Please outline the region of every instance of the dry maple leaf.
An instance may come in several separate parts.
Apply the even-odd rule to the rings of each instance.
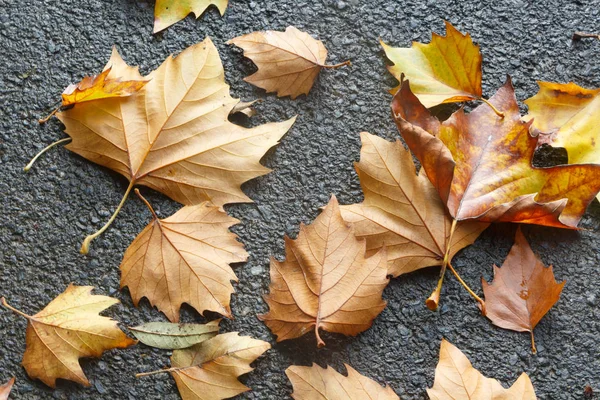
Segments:
[[[503,388],[497,380],[483,376],[479,371],[473,368],[467,357],[457,348],[444,339],[441,341],[439,362],[436,368],[434,386],[426,391],[431,400],[536,400],[535,392],[532,383],[526,373],[522,373],[515,383],[508,389]]]
[[[469,34],[464,35],[453,27],[450,23],[446,21],[447,36],[443,37],[433,33],[431,43],[425,44],[414,42],[411,48],[394,48],[380,41],[388,59],[395,64],[387,69],[401,82],[403,73],[410,80],[413,92],[425,107],[431,107],[444,103],[450,103],[481,99],[482,94],[481,79],[482,74],[481,67],[482,59],[479,46],[474,44]],[[395,93],[401,88],[397,87],[390,92]]]
[[[148,83],[133,96],[107,99],[82,103],[71,109],[59,113],[58,118],[66,125],[66,132],[73,140],[66,148],[91,161],[114,170],[127,178],[130,183],[121,203],[107,224],[96,233],[87,237],[81,251],[86,254],[90,242],[105,230],[115,217],[134,185],[144,185],[166,194],[174,200],[189,206],[211,200],[217,207],[227,203],[252,201],[241,191],[240,184],[270,171],[258,162],[268,149],[274,146],[293,124],[294,118],[284,122],[266,124],[248,129],[231,123],[228,119],[229,113],[239,101],[230,96],[229,87],[224,81],[224,71],[216,48],[209,38],[187,49],[174,59],[170,57],[147,77]],[[108,65],[112,66],[108,79],[113,75],[126,79],[141,79],[138,69],[127,66],[114,50]]]
[[[370,327],[374,318],[385,308],[386,304],[381,297],[383,290],[387,284],[387,257],[384,249],[369,258],[365,257],[365,242],[356,239],[351,228],[343,221],[336,198],[333,195],[328,205],[310,226],[301,225],[297,240],[292,240],[285,236],[286,259],[283,263],[272,258],[270,272],[271,278],[270,293],[265,299],[271,310],[266,314],[259,316],[277,337],[277,342],[302,336],[313,328],[320,348],[325,345],[319,335],[319,329],[349,335],[356,335]]]
[[[488,224],[470,221],[462,222],[458,224],[452,237],[452,244],[449,246],[452,221],[436,191],[422,171],[417,176],[411,154],[405,149],[400,141],[392,142],[364,132],[361,135],[362,145],[360,162],[355,165],[365,197],[361,204],[340,206],[343,219],[353,225],[355,236],[366,239],[368,257],[385,247],[388,255],[388,273],[395,277],[425,267],[443,265],[446,253],[448,253],[447,262],[461,249],[472,244]]]
[[[423,106],[410,90],[407,80],[393,99],[392,109],[399,129],[408,146],[421,163],[430,180],[447,206],[451,216],[457,220],[475,219],[486,222],[513,222],[535,224],[565,228],[575,228],[589,204],[600,190],[600,165],[571,165],[542,168],[533,167],[531,163],[538,139],[529,135],[530,124],[522,121],[510,79],[503,85],[489,102],[505,114],[504,118],[499,117],[487,104],[482,104],[467,115],[461,108],[446,121],[440,122]]]
[[[290,26],[283,32],[273,31],[255,32],[232,39],[226,44],[233,44],[244,49],[244,55],[253,61],[258,66],[258,71],[244,80],[269,92],[277,92],[278,97],[289,96],[293,99],[302,94],[307,95],[312,87],[315,80],[322,68],[337,68],[351,63],[348,61],[334,65],[326,65],[327,51],[322,42],[313,38],[308,34]]]
[[[137,377],[169,372],[175,380],[181,396],[183,400],[219,400],[233,397],[250,389],[241,383],[237,378],[252,371],[250,364],[271,347],[269,343],[244,336],[240,337],[237,332],[222,334],[186,349],[174,351],[171,360],[171,368],[152,372],[136,374]]]
[[[113,305],[119,303],[118,299],[97,295],[90,295],[94,287],[84,286],[75,286],[71,284],[66,290],[52,301],[40,312],[32,316],[23,313],[7,304],[6,300],[2,297],[2,304],[27,319],[26,348],[22,364],[31,379],[39,379],[50,387],[55,388],[57,379],[71,380],[86,386],[90,385],[79,363],[81,357],[100,357],[104,351],[116,348],[125,348],[137,343],[126,335],[117,327],[117,322],[107,317],[98,314]]]
[[[494,265],[494,281],[489,285],[482,277],[482,283],[486,304],[487,316],[493,324],[503,328],[521,332],[530,332],[533,352],[536,352],[533,330],[540,320],[554,305],[558,301],[565,282],[556,283],[551,265],[547,269],[542,262],[532,251],[522,232],[518,229],[515,238],[515,242],[501,268]]]
[[[157,0],[155,6],[155,12],[154,29],[153,33],[159,32],[178,22],[193,12],[198,19],[210,5],[217,6],[222,17],[224,14],[228,4],[228,0]]]
[[[314,363],[312,367],[290,366],[285,372],[293,386],[294,391],[291,396],[296,400],[399,400],[399,398],[389,386],[383,387],[376,382],[360,374],[349,365],[344,364],[348,372],[347,378],[330,367],[322,368]]]
[[[0,400],[8,400],[10,393],[15,382],[15,378],[13,377],[4,385],[0,385]]]
[[[585,89],[573,83],[564,84],[539,81],[539,92],[534,96],[524,101],[530,110],[527,118],[533,118],[533,127],[542,132],[551,135],[541,134],[539,144],[546,143],[558,147],[564,147],[567,151],[569,164],[595,163],[600,165],[600,89]]]
[[[193,206],[185,206],[169,218],[159,219],[148,202],[142,197],[154,217],[152,222],[139,234],[126,251],[120,267],[122,272],[121,287],[128,286],[135,306],[144,296],[173,322],[178,322],[181,304],[186,303],[203,313],[206,309],[231,317],[230,298],[234,290],[231,281],[237,281],[236,275],[228,264],[247,261],[248,255],[242,243],[236,240],[238,236],[228,230],[230,226],[240,223],[237,219],[230,217],[218,207],[206,202]]]

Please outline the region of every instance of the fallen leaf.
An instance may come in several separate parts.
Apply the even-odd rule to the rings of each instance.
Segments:
[[[564,147],[567,151],[569,164],[600,163],[600,89],[585,89],[573,83],[563,84],[539,81],[539,92],[534,96],[524,101],[530,110],[526,118],[533,119],[533,127],[546,134],[540,134],[538,144],[546,143],[558,147]]]
[[[421,163],[430,180],[447,206],[451,216],[457,220],[475,219],[485,222],[513,222],[535,224],[565,228],[575,228],[589,204],[600,190],[600,165],[571,165],[542,168],[533,167],[531,162],[539,138],[529,135],[530,124],[522,121],[510,79],[503,85],[489,102],[505,114],[504,118],[499,117],[487,104],[482,104],[467,115],[461,108],[446,121],[440,122],[424,107],[412,93],[406,80],[394,98],[392,107],[397,125],[408,146]]]
[[[348,372],[347,378],[330,367],[322,368],[314,363],[312,367],[290,366],[285,372],[292,384],[294,391],[291,396],[296,400],[399,400],[399,398],[389,386],[383,387],[376,382],[360,374],[349,365],[344,364]]]
[[[383,290],[387,284],[387,257],[384,249],[369,258],[365,258],[365,242],[356,239],[351,228],[342,220],[337,199],[333,195],[330,202],[312,224],[307,226],[302,224],[296,241],[285,237],[286,259],[283,263],[272,258],[270,273],[271,277],[270,294],[264,297],[271,310],[266,314],[259,316],[277,337],[277,342],[302,336],[313,328],[320,348],[325,345],[319,335],[319,329],[354,336],[370,327],[374,318],[385,308],[386,304],[381,297]]]
[[[8,400],[10,393],[15,382],[15,378],[13,377],[4,385],[0,385],[0,400]]]
[[[474,44],[469,34],[464,35],[453,27],[450,23],[446,22],[447,35],[443,37],[433,33],[431,43],[425,44],[414,42],[411,48],[394,48],[380,41],[388,59],[395,64],[387,68],[394,77],[401,81],[403,73],[410,81],[413,92],[425,107],[432,107],[440,104],[466,101],[480,99],[482,95],[482,73],[481,69],[482,59],[479,46]],[[394,94],[399,90],[399,86],[390,91]]]
[[[185,18],[185,17],[193,12],[198,19],[210,5],[216,6],[222,16],[224,14],[228,4],[228,0],[156,0],[155,9],[154,29],[153,33],[157,33],[163,30]]]
[[[334,65],[326,65],[327,51],[322,42],[313,38],[308,34],[290,26],[283,32],[273,31],[255,32],[229,40],[226,44],[234,44],[244,50],[244,55],[253,61],[258,66],[258,71],[244,80],[269,92],[277,92],[278,97],[289,96],[293,99],[302,94],[307,95],[312,87],[317,76],[322,68],[337,68],[351,63],[348,61]]]
[[[170,217],[162,220],[157,217],[149,203],[142,198],[152,213],[154,219],[136,238],[125,252],[120,268],[122,272],[121,287],[128,286],[135,305],[144,297],[165,314],[170,321],[178,323],[181,304],[186,303],[202,313],[206,310],[214,311],[231,318],[230,297],[234,290],[231,281],[237,281],[236,275],[228,264],[247,261],[248,255],[243,245],[237,239],[237,235],[229,231],[229,227],[240,222],[237,219],[230,217],[218,207],[214,206],[207,202],[193,206],[185,206]]]
[[[521,332],[531,332],[532,350],[536,352],[533,330],[542,318],[552,307],[558,301],[565,282],[556,283],[551,265],[547,269],[542,262],[532,251],[522,232],[518,229],[515,238],[515,242],[501,268],[494,265],[494,280],[490,285],[482,277],[482,283],[486,304],[487,316],[493,324],[505,329]]]
[[[250,118],[251,117],[255,116],[257,114],[256,110],[252,107],[254,103],[258,102],[260,100],[258,99],[256,100],[251,101],[247,102],[244,102],[240,101],[239,103],[235,105],[233,109],[231,110],[230,115],[235,115],[233,114],[239,113],[243,114]]]
[[[187,348],[216,336],[219,330],[219,319],[205,324],[186,324],[163,322],[151,322],[134,327],[128,328],[139,341],[149,346],[162,349],[180,349]]]
[[[236,331],[219,335],[187,349],[174,351],[171,360],[172,368],[146,373],[137,374],[138,377],[167,372],[171,373],[176,382],[180,394],[183,400],[219,400],[233,397],[250,389],[241,383],[237,378],[252,371],[250,364],[271,347],[269,343],[247,337],[240,337]]]
[[[39,379],[52,388],[56,388],[56,379],[70,380],[86,386],[90,385],[79,363],[81,357],[100,357],[104,351],[116,348],[125,348],[136,343],[127,336],[117,327],[117,322],[107,317],[98,314],[113,305],[119,303],[118,299],[97,295],[91,295],[92,286],[75,286],[71,284],[66,290],[52,301],[40,312],[31,317],[9,306],[3,297],[2,304],[27,319],[26,348],[22,364],[31,379]]]
[[[228,114],[239,101],[230,97],[228,85],[224,81],[224,72],[217,50],[209,38],[187,49],[174,59],[170,57],[156,70],[147,76],[148,83],[135,95],[83,103],[57,114],[73,141],[66,148],[92,161],[124,175],[130,182],[124,197],[128,195],[134,185],[144,185],[154,189],[185,205],[193,205],[211,200],[215,206],[236,202],[252,202],[241,190],[241,184],[271,171],[259,163],[260,159],[269,148],[273,147],[292,125],[295,118],[279,123],[269,123],[248,129],[228,122]],[[113,66],[107,78],[118,76],[124,79],[141,79],[138,69],[127,66],[114,50],[108,65]],[[97,233],[86,238],[81,251],[86,254],[90,242],[107,228],[108,223]]]
[[[388,255],[388,274],[396,276],[430,266],[441,266],[448,251],[448,263],[458,251],[472,243],[489,224],[470,221],[462,222],[458,224],[452,237],[452,244],[448,246],[452,221],[437,193],[422,170],[417,176],[411,153],[405,149],[400,141],[391,142],[365,132],[361,133],[362,146],[360,163],[354,164],[364,193],[364,202],[357,204],[339,206],[344,220],[352,225],[357,238],[366,240],[368,257],[385,247]]]
[[[443,338],[441,343],[439,363],[436,368],[434,386],[426,391],[431,400],[469,400],[473,399],[480,400],[536,400],[534,388],[527,374],[523,373],[509,389],[504,389],[497,380],[483,376],[480,372],[473,367],[465,355],[457,348]]]
[[[106,79],[111,73],[112,66],[107,66],[103,72],[95,76],[89,77],[84,77],[79,84],[73,84],[67,87],[62,95],[62,106],[64,107],[78,103],[95,100],[114,97],[127,97],[137,92],[147,84],[147,80],[138,79],[122,81],[119,77],[113,75],[111,79]]]

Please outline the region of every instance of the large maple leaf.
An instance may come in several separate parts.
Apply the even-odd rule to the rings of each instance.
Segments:
[[[567,228],[575,228],[589,204],[600,190],[600,165],[568,165],[545,168],[532,167],[532,159],[539,138],[529,135],[530,123],[522,121],[512,85],[509,78],[505,85],[490,99],[490,103],[505,114],[503,118],[497,115],[487,104],[482,104],[467,115],[461,108],[446,121],[440,122],[424,107],[410,90],[407,80],[393,99],[392,110],[400,132],[411,150],[419,160],[453,218],[457,220],[475,219],[486,222],[502,221],[535,224]]]
[[[34,379],[39,379],[49,386],[55,388],[57,378],[74,381],[86,386],[90,385],[79,363],[79,357],[100,357],[104,351],[116,348],[125,348],[136,343],[118,328],[116,321],[98,314],[105,309],[120,302],[116,299],[98,295],[91,295],[92,287],[70,285],[66,290],[52,301],[40,312],[32,316],[27,315],[9,306],[2,297],[2,303],[28,320],[26,335],[26,349],[22,363],[29,376]]]
[[[385,308],[386,302],[381,299],[383,290],[387,284],[387,258],[384,250],[368,258],[365,257],[365,242],[356,239],[351,228],[343,221],[336,198],[332,197],[331,201],[310,226],[301,225],[297,240],[285,238],[286,250],[286,260],[282,262],[271,259],[271,277],[270,294],[265,297],[270,309],[267,314],[259,316],[273,332],[279,341],[299,337],[314,329],[319,347],[326,345],[319,336],[319,329],[349,335],[356,335],[370,327],[374,318]]]
[[[193,13],[199,18],[209,6],[213,5],[217,7],[221,15],[224,14],[228,4],[228,0],[157,0],[155,6],[154,34],[161,31],[176,23],[186,17],[188,14]]]
[[[187,49],[175,58],[169,57],[161,66],[146,77],[149,82],[138,92],[128,97],[109,98],[77,104],[73,108],[59,113],[58,118],[66,125],[66,132],[73,140],[66,148],[92,161],[124,175],[130,182],[123,201],[134,185],[145,185],[161,192],[181,203],[191,205],[211,200],[217,207],[227,203],[252,201],[241,191],[240,184],[270,171],[258,162],[268,149],[277,144],[293,123],[295,118],[279,123],[269,123],[248,129],[231,123],[227,116],[239,101],[230,96],[229,87],[224,81],[224,71],[216,48],[208,37],[202,42]],[[112,67],[108,78],[114,76],[124,80],[142,80],[137,68],[128,67],[114,50],[106,67]],[[89,242],[105,229],[108,224],[97,233],[87,237],[81,252],[87,252]]]

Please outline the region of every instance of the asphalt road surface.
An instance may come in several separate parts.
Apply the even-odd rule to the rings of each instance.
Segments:
[[[214,8],[197,21],[190,17],[157,35],[152,35],[153,2],[128,0],[0,0],[0,164],[0,294],[23,311],[35,313],[72,283],[96,286],[96,293],[116,296],[123,303],[105,312],[127,326],[165,318],[145,301],[135,309],[127,290],[119,291],[119,266],[124,250],[151,218],[142,202],[132,196],[109,231],[95,242],[88,257],[77,253],[82,239],[102,225],[118,203],[128,183],[123,178],[59,147],[44,155],[28,175],[21,170],[30,157],[45,145],[65,136],[57,119],[41,127],[36,120],[50,111],[66,86],[102,69],[115,44],[127,62],[149,73],[169,55],[210,36],[219,49],[233,95],[246,100],[261,98],[256,118],[242,123],[252,125],[299,115],[297,123],[263,162],[275,171],[242,187],[255,203],[228,206],[228,212],[243,222],[234,229],[251,253],[250,261],[235,268],[240,279],[231,303],[235,319],[222,322],[222,332],[235,331],[271,342],[275,347],[255,363],[255,371],[241,379],[254,390],[239,397],[246,399],[287,399],[292,390],[283,371],[290,365],[328,364],[343,372],[343,362],[379,382],[389,384],[404,399],[426,399],[425,388],[432,385],[441,337],[445,337],[465,352],[479,370],[509,386],[523,370],[529,374],[540,399],[581,399],[587,384],[600,393],[599,312],[600,295],[599,250],[600,205],[595,201],[582,221],[580,232],[525,226],[525,234],[546,264],[554,264],[557,280],[568,280],[560,300],[535,330],[538,354],[531,354],[529,334],[501,330],[482,317],[471,298],[450,275],[444,286],[440,311],[431,313],[423,303],[436,284],[438,271],[435,267],[393,280],[383,294],[389,304],[368,331],[354,338],[323,334],[328,346],[317,351],[313,335],[279,344],[255,315],[268,309],[260,296],[268,291],[269,257],[283,258],[285,233],[295,238],[300,222],[310,223],[334,193],[342,205],[361,201],[362,194],[352,163],[359,159],[359,132],[365,130],[389,139],[399,137],[390,117],[388,89],[397,83],[385,70],[386,62],[377,38],[396,46],[408,46],[412,40],[428,42],[432,32],[444,33],[444,18],[471,35],[482,47],[484,94],[489,97],[510,73],[521,101],[537,92],[536,80],[573,81],[587,87],[600,87],[600,41],[570,42],[573,31],[600,31],[600,1],[502,1],[280,0],[276,1],[232,0],[223,19]],[[16,374],[17,382],[12,399],[178,399],[174,381],[166,374],[136,380],[134,373],[167,367],[169,353],[139,345],[123,351],[109,351],[100,358],[81,361],[92,384],[88,389],[62,380],[54,391],[38,381],[29,380],[20,364],[25,345],[26,320],[0,309],[0,382]],[[352,67],[323,71],[308,97],[280,99],[242,81],[256,67],[225,41],[256,29],[284,29],[291,24],[324,41],[332,64],[351,58]],[[480,277],[491,278],[493,263],[500,265],[511,247],[515,226],[506,224],[492,226],[470,247],[455,257],[455,264],[467,282],[481,292]],[[143,189],[162,217],[173,214],[179,206],[158,193]],[[200,322],[204,319],[189,307],[184,307],[182,320]]]

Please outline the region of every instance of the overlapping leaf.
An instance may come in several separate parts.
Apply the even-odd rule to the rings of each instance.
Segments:
[[[264,89],[268,92],[277,92],[278,97],[289,96],[293,99],[302,94],[308,94],[322,68],[334,68],[349,64],[349,61],[335,65],[326,65],[327,51],[322,42],[313,38],[308,34],[290,26],[283,32],[273,31],[255,32],[232,39],[226,43],[235,45],[244,49],[244,55],[252,60],[258,66],[258,71],[244,80],[250,83]]]
[[[286,248],[286,260],[282,262],[271,259],[271,277],[270,294],[265,297],[270,309],[268,313],[260,317],[277,337],[277,341],[295,338],[304,335],[312,329],[316,335],[318,346],[325,346],[319,335],[319,329],[349,335],[356,335],[370,327],[374,318],[382,311],[386,304],[381,298],[382,292],[387,284],[387,257],[384,249],[369,258],[365,258],[365,242],[356,239],[351,228],[343,221],[336,198],[332,197],[331,201],[310,226],[301,225],[297,240],[285,238]]]
[[[98,314],[119,301],[105,296],[91,295],[92,287],[70,285],[66,290],[52,301],[41,311],[33,316],[26,315],[12,308],[2,299],[4,305],[27,318],[26,349],[22,363],[29,376],[34,379],[39,379],[49,386],[54,388],[58,378],[74,381],[86,386],[90,385],[79,363],[81,357],[100,357],[104,351],[116,348],[125,348],[135,343],[118,328],[116,321]]]
[[[389,386],[383,387],[376,382],[360,374],[350,366],[345,364],[348,374],[347,378],[332,368],[322,368],[314,363],[312,367],[291,366],[285,372],[293,386],[294,390],[291,397],[296,400],[399,400],[399,398]]]
[[[432,183],[446,204],[452,217],[458,220],[473,219],[488,222],[504,221],[536,224],[567,228],[575,228],[589,204],[600,190],[600,165],[572,165],[543,168],[533,167],[531,163],[538,139],[529,135],[529,123],[522,122],[512,85],[509,79],[489,102],[505,114],[500,118],[488,105],[483,104],[467,115],[462,108],[441,124],[412,93],[406,80],[394,98],[392,106],[398,128],[409,147],[419,160]]]
[[[139,341],[149,346],[164,349],[180,349],[187,348],[216,336],[219,330],[219,319],[205,324],[188,324],[161,322],[151,322],[143,324],[139,326],[128,328]]]
[[[509,389],[505,389],[497,380],[483,376],[479,371],[472,367],[471,363],[461,351],[446,340],[441,341],[439,362],[436,368],[434,386],[426,390],[431,400],[536,400],[534,388],[527,374],[523,373]]]
[[[532,348],[536,352],[533,334],[533,329],[558,300],[565,283],[557,283],[554,277],[552,266],[545,268],[543,263],[532,251],[520,228],[516,234],[515,242],[501,268],[494,265],[494,281],[489,285],[482,277],[482,283],[486,304],[487,316],[494,324],[503,328],[523,332],[531,332]]]
[[[156,0],[155,9],[154,32],[155,33],[159,32],[178,22],[191,13],[194,13],[198,19],[211,4],[217,7],[221,15],[224,14],[228,4],[228,0]]]
[[[8,400],[10,393],[15,382],[15,378],[13,376],[6,384],[2,385],[0,385],[0,400]]]
[[[450,246],[449,241],[452,221],[438,195],[422,170],[417,177],[412,157],[399,141],[392,143],[368,133],[361,133],[362,145],[360,162],[355,165],[365,197],[362,203],[340,207],[343,219],[352,224],[357,237],[366,239],[368,257],[386,246],[389,263],[387,273],[396,276],[426,267],[441,265],[449,246],[449,260],[461,249],[473,243],[488,224],[470,221],[462,222],[457,225]]]
[[[430,44],[423,44],[414,41],[411,48],[394,48],[380,41],[387,57],[395,64],[387,69],[401,82],[403,74],[410,80],[413,92],[425,107],[431,107],[444,103],[460,102],[482,98],[481,78],[482,74],[481,67],[482,59],[479,46],[474,44],[469,34],[464,35],[453,27],[450,23],[446,22],[447,35],[443,37],[434,33]],[[400,87],[396,87],[391,93],[396,93]]]

